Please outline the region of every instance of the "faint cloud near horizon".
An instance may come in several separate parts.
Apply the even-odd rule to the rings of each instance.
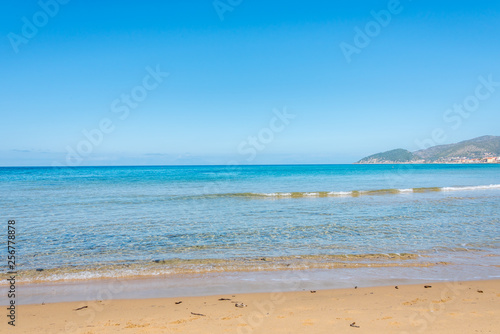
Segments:
[[[109,166],[138,165],[142,166],[147,165],[226,165],[230,164],[245,165],[288,164],[349,164],[363,158],[346,154],[319,155],[315,154],[261,154],[253,161],[249,163],[236,154],[203,155],[199,155],[188,153],[178,154],[155,152],[131,154],[118,153],[97,153],[92,155],[82,166]],[[0,151],[0,166],[8,167],[17,166],[51,166],[52,160],[64,157],[65,152],[42,152],[34,150],[24,149],[15,149],[7,151]]]
[[[12,152],[21,153],[40,154],[57,154],[57,152],[54,152],[49,150],[31,149],[11,149],[8,151]]]
[[[18,152],[25,153],[29,153],[33,152],[33,150],[23,149],[12,149],[9,151]]]

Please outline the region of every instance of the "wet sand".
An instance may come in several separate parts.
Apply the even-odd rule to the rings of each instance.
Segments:
[[[103,300],[22,305],[16,308],[16,325],[14,333],[185,333],[455,333],[500,333],[500,280],[477,281],[438,283],[429,282],[424,284],[355,288],[311,291],[235,294],[225,294],[197,297],[185,297],[146,299],[108,300],[103,295]],[[2,316],[0,332],[10,332],[6,317]]]

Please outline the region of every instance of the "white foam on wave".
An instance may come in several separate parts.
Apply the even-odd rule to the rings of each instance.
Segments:
[[[120,278],[124,278],[138,276],[154,276],[171,274],[175,271],[168,269],[155,269],[145,271],[144,269],[120,269],[98,270],[92,269],[75,272],[60,273],[56,273],[41,277],[40,276],[28,277],[23,277],[19,282],[26,283],[30,283],[38,281],[54,282],[63,281],[71,281],[86,280],[99,279]]]
[[[258,195],[269,197],[289,197],[293,195],[290,193],[259,193]]]
[[[459,186],[436,188],[431,189],[437,189],[443,191],[454,191],[481,190],[496,189],[500,189],[500,184],[490,184],[492,185],[469,186]],[[276,192],[274,193],[260,193],[254,194],[259,196],[272,197],[278,198],[279,197],[294,197],[293,193],[289,192],[284,193]],[[332,191],[327,193],[327,196],[331,197],[335,197],[352,196],[354,191]],[[321,197],[320,192],[305,192],[301,193],[295,193],[299,196],[296,197]],[[400,193],[412,193],[416,191],[412,188],[404,188],[400,189],[390,189],[395,190]],[[359,194],[368,194],[377,191],[364,190],[360,190],[356,192]],[[431,188],[418,188],[424,190],[429,189],[429,192]]]
[[[500,184],[493,184],[489,185],[473,186],[453,187],[444,187],[440,189],[443,191],[455,191],[474,190],[479,190],[496,189],[500,189]]]
[[[348,196],[352,195],[352,192],[350,191],[340,191],[336,192],[329,192],[328,195],[337,196]]]

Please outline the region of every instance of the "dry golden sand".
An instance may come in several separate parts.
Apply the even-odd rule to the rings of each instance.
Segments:
[[[278,293],[265,293],[134,300],[113,300],[46,304],[42,305],[22,305],[17,308],[16,330],[6,324],[5,315],[0,326],[1,333],[148,333],[364,333],[500,333],[500,280],[481,281],[438,283],[427,283],[433,287],[424,288],[424,284],[379,287],[367,288],[309,291]],[[245,303],[244,307],[235,307],[236,303]],[[231,300],[218,300],[224,297]]]

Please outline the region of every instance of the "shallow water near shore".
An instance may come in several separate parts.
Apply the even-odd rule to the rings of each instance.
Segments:
[[[164,276],[112,278],[93,280],[76,280],[61,282],[52,282],[21,284],[18,288],[18,304],[34,304],[79,301],[92,301],[116,299],[135,299],[177,297],[220,295],[247,293],[280,292],[381,286],[411,284],[426,284],[434,282],[447,282],[473,280],[500,279],[500,272],[491,266],[482,265],[440,264],[433,266],[397,266],[373,267],[369,266],[327,269],[260,271],[218,272],[179,274],[172,274]],[[3,295],[0,299],[0,305],[6,305],[8,301]]]
[[[418,277],[418,268],[451,268],[460,265],[467,274],[460,278],[492,278],[497,276],[500,251],[500,165],[309,165],[305,166],[247,166],[91,167],[69,168],[0,168],[1,210],[7,219],[15,219],[19,283],[45,283],[77,280],[186,275],[215,275],[250,272],[258,276],[264,271],[352,270],[362,276],[365,269],[385,271],[397,267],[413,268]]]

